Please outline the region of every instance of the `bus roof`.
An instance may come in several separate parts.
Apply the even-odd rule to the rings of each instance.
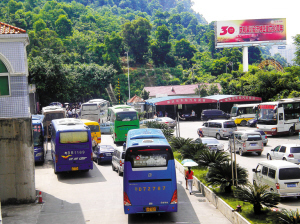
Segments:
[[[88,101],[88,103],[101,102],[109,102],[107,100],[101,99],[92,99]]]
[[[47,106],[42,108],[42,113],[49,112],[57,111],[62,112],[66,111],[64,110],[66,109],[58,106]]]
[[[36,119],[37,120],[32,119],[32,125],[38,125],[42,124],[42,120]]]
[[[131,147],[147,145],[147,146],[152,145],[161,145],[170,146],[163,133],[160,129],[144,128],[146,129],[133,129],[128,131],[127,137],[126,148]]]
[[[36,114],[38,115],[32,115],[32,120],[41,120],[42,121],[43,120],[45,116],[40,114]]]
[[[53,127],[58,131],[64,131],[71,130],[69,131],[76,130],[88,129],[88,128],[81,120],[72,118],[65,118],[61,119],[56,119],[52,120]]]
[[[122,112],[131,111],[138,112],[136,110],[130,107],[126,108],[126,107],[121,108],[123,107],[120,108],[116,107],[118,108],[113,107],[109,108],[115,113]]]
[[[256,103],[252,104],[235,104],[232,106],[237,107],[249,107],[258,106],[259,104],[260,103]]]
[[[98,122],[86,119],[80,119],[84,124],[89,125],[94,125],[92,124],[97,125],[99,126],[99,123]]]
[[[131,106],[127,105],[116,105],[110,108],[115,109],[117,109],[130,108],[128,109],[133,108]]]

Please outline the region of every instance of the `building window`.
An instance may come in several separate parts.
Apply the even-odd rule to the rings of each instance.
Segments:
[[[0,96],[4,96],[9,95],[9,76],[8,71],[6,67],[2,61],[0,59]]]

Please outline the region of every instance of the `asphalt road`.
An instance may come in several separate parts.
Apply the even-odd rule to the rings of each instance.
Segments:
[[[183,175],[177,171],[178,203],[178,213],[134,215],[125,215],[123,208],[123,177],[118,175],[111,167],[110,163],[99,165],[95,163],[93,169],[87,173],[74,172],[55,175],[53,171],[51,156],[48,150],[47,160],[44,164],[36,167],[35,176],[36,174],[36,189],[43,191],[43,201],[45,202],[37,219],[37,224],[63,224],[68,223],[77,224],[90,223],[88,224],[125,223],[199,223],[203,224],[220,223],[229,224],[230,222],[212,205],[207,201],[203,195],[196,191],[191,196],[185,188],[185,181]],[[110,135],[102,135],[102,144],[114,145]],[[14,224],[19,222],[10,222]]]
[[[256,167],[258,162],[263,160],[267,160],[266,154],[269,150],[274,148],[278,145],[286,143],[295,144],[297,143],[300,144],[299,135],[292,136],[282,136],[278,137],[272,136],[268,136],[268,144],[265,146],[261,156],[258,156],[255,152],[241,156],[238,153],[236,156],[237,163],[241,166],[247,168],[249,176],[248,180],[252,182],[252,178],[253,174],[252,169]],[[197,129],[201,126],[202,122],[198,121],[192,122],[186,121],[182,121],[184,122],[180,122],[180,136],[186,138],[198,138]],[[278,206],[278,207],[283,208],[295,210],[300,206],[300,201],[295,196],[290,198],[283,198]],[[255,130],[255,127],[244,127],[238,126],[238,130]],[[228,139],[219,140],[224,143],[225,149],[226,151],[228,147]]]

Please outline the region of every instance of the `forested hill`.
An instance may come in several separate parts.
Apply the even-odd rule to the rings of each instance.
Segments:
[[[244,75],[239,70],[242,57],[241,50],[236,48],[232,49],[216,50],[214,46],[214,24],[208,24],[202,15],[192,10],[192,0],[78,0],[74,1],[62,0],[57,1],[35,0],[1,0],[0,5],[0,21],[26,30],[30,39],[30,44],[27,49],[29,65],[29,82],[36,84],[41,103],[45,105],[52,101],[70,102],[79,101],[83,102],[92,98],[108,98],[105,88],[111,83],[114,88],[116,94],[120,94],[121,100],[125,102],[128,98],[127,65],[127,52],[129,57],[131,97],[135,94],[140,95],[144,86],[184,84],[207,82],[218,82],[222,84],[224,93],[237,94],[251,88],[243,88],[248,79],[240,85],[239,78]],[[263,55],[259,48],[249,48],[249,64],[259,63],[265,57],[270,57],[268,48],[263,49]],[[203,95],[214,94],[217,88],[197,90]],[[257,91],[251,95],[265,94]],[[270,98],[269,94],[264,96]]]

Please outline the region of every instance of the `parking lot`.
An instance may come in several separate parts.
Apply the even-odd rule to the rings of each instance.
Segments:
[[[258,156],[257,153],[251,153],[241,156],[238,154],[236,154],[236,158],[237,162],[240,166],[245,167],[248,171],[249,177],[249,181],[253,182],[252,181],[252,169],[256,167],[258,162],[263,160],[267,160],[267,152],[272,149],[281,144],[287,144],[285,143],[294,144],[300,144],[299,135],[292,136],[268,136],[268,144],[265,146],[261,156]],[[193,139],[198,138],[197,129],[201,126],[203,122],[199,121],[185,121],[179,123],[180,129],[180,136],[186,138],[191,138]],[[284,198],[279,206],[285,208],[294,210],[300,205],[300,201],[295,198]],[[238,126],[238,130],[255,130],[255,127],[244,127]],[[223,143],[226,151],[228,148],[228,139],[223,139],[219,141]],[[176,130],[175,133],[176,136]]]

